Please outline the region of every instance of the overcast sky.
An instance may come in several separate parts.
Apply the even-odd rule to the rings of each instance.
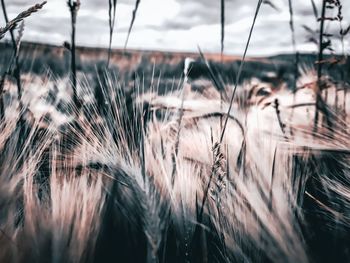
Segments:
[[[133,30],[128,44],[128,48],[177,51],[197,51],[198,44],[205,52],[220,52],[220,0],[141,0]],[[249,50],[249,55],[269,55],[288,52],[292,52],[289,24],[288,0],[270,0],[278,7],[278,11],[265,4],[260,12]],[[70,28],[70,17],[65,0],[49,0],[44,9],[26,20],[24,39],[61,45],[64,41],[69,40]],[[108,0],[81,0],[81,7],[78,16],[77,41],[78,45],[108,47]],[[258,0],[226,0],[226,30],[225,53],[238,55],[242,54],[256,6]],[[315,29],[317,25],[310,0],[293,0],[297,35],[298,49],[305,52],[316,50],[316,46],[306,41],[306,32],[301,25],[306,25]],[[126,39],[127,30],[130,22],[135,0],[118,0],[116,28],[113,47],[123,47]],[[40,0],[6,0],[10,19],[14,17],[20,12]],[[344,27],[348,26],[350,15],[350,0],[343,0]],[[339,22],[332,22],[327,27],[328,31],[339,32]],[[315,0],[320,10],[321,0]],[[1,14],[0,19],[1,26],[4,22]],[[334,12],[330,10],[329,15]],[[341,46],[337,45],[339,51]]]

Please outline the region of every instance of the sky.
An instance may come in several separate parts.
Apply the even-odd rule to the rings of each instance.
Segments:
[[[197,52],[199,46],[206,52],[220,53],[220,0],[141,0],[138,12],[127,48],[154,50]],[[276,6],[278,11],[265,3],[261,8],[248,52],[252,56],[264,56],[292,52],[291,37],[289,25],[289,17],[288,0],[270,0]],[[60,45],[70,39],[70,14],[65,0],[49,0],[43,10],[26,19],[25,25],[24,40]],[[81,0],[81,7],[78,14],[77,27],[77,45],[97,47],[107,47],[109,40],[108,17],[108,0]],[[242,55],[258,0],[226,0],[225,54]],[[307,41],[308,36],[303,24],[315,30],[318,25],[315,18],[310,0],[292,0],[294,8],[297,40],[297,49],[302,52],[312,52],[317,50],[316,45]],[[115,34],[113,38],[113,48],[120,48],[124,46],[134,6],[136,0],[118,0]],[[14,18],[18,13],[41,0],[5,0],[10,18]],[[350,0],[343,0],[343,27],[347,27],[350,22]],[[339,22],[331,22],[326,25],[327,32],[339,33]],[[340,42],[334,42],[336,51],[342,51]],[[321,0],[314,0],[320,13],[321,5]],[[345,40],[345,51],[349,52],[349,41]],[[0,25],[4,25],[4,17],[0,15]],[[327,10],[329,17],[335,11]],[[350,36],[346,37],[350,40]]]

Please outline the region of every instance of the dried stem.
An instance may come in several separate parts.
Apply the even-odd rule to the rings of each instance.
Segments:
[[[223,59],[224,46],[225,32],[225,0],[221,0],[221,63]]]
[[[316,133],[318,128],[317,129],[318,124],[319,114],[319,105],[321,97],[321,87],[322,67],[322,63],[318,63],[317,66],[317,76],[316,97],[316,105],[314,123],[314,133]],[[319,42],[319,46],[318,61],[322,61],[323,59],[323,53],[324,49],[323,44],[324,24],[324,20],[326,8],[326,0],[323,0],[322,7],[320,23]]]
[[[297,50],[296,39],[295,34],[294,17],[294,13],[293,9],[292,0],[288,0],[289,6],[290,19],[289,23],[291,32],[292,43],[293,49],[294,54],[295,52],[294,71],[293,88],[293,92],[297,91],[296,90],[296,84],[298,76],[298,68],[299,58],[299,54]]]
[[[20,22],[25,18],[38,11],[48,2],[46,1],[45,1],[40,4],[37,4],[33,6],[27,10],[19,14],[17,17],[10,21],[6,22],[7,23],[5,27],[1,27],[0,30],[0,39],[2,39],[7,32],[14,29],[17,25]],[[3,6],[3,12],[5,5],[4,0],[1,0],[2,8]],[[6,8],[4,13],[5,19],[6,20],[8,20],[7,14],[5,15],[6,11]]]
[[[80,7],[80,0],[72,1],[73,0],[68,0],[67,4],[70,10],[71,16],[71,25],[72,29],[71,36],[71,49],[70,47],[71,55],[71,75],[72,79],[73,97],[73,102],[79,110],[80,106],[80,105],[77,93],[77,83],[76,62],[76,47],[75,40],[76,30],[76,26],[77,14]]]
[[[141,1],[142,0],[136,0],[135,6],[132,14],[132,19],[129,27],[126,41],[124,47],[124,49],[126,49],[130,35],[131,31],[133,27],[134,21],[135,21],[138,8]]]
[[[313,10],[314,15],[316,20],[319,18],[318,11],[315,3],[314,0],[311,0],[311,3]]]
[[[109,48],[108,53],[107,68],[109,67],[111,56],[112,46],[113,36],[115,24],[116,16],[116,12],[117,0],[109,0],[109,37]]]
[[[255,13],[252,24],[250,30],[247,42],[245,48],[241,63],[238,71],[234,88],[230,101],[228,112],[225,119],[223,128],[221,133],[220,142],[221,143],[222,143],[227,125],[229,117],[228,117],[231,111],[233,104],[233,102],[238,85],[245,61],[246,56],[250,42],[252,34],[255,24],[261,5],[263,1],[261,0],[259,0],[257,5]]]
[[[19,61],[19,45],[18,45],[14,34],[14,30],[17,25],[25,18],[36,12],[42,8],[46,3],[46,1],[42,2],[41,4],[37,4],[31,7],[27,10],[23,12],[20,13],[17,17],[10,21],[8,17],[5,2],[4,0],[1,0],[1,4],[6,24],[6,26],[2,28],[0,28],[0,39],[2,39],[8,31],[10,32],[13,49],[13,57],[15,65],[15,67],[13,71],[13,74],[16,80],[18,96],[18,100],[21,105],[21,96],[22,92],[21,83],[21,76],[20,78],[21,73]],[[9,67],[11,71],[12,66],[12,62]],[[21,34],[24,32],[20,33]],[[0,80],[3,81],[5,80]]]

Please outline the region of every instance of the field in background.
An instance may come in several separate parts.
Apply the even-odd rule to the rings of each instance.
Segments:
[[[145,87],[150,85],[152,78],[161,77],[161,90],[166,89],[165,85],[170,85],[174,80],[178,81],[183,76],[184,70],[184,62],[186,58],[191,58],[198,62],[193,63],[189,76],[192,79],[204,78],[210,80],[210,75],[206,66],[202,60],[199,53],[191,53],[169,52],[137,50],[121,50],[112,50],[111,61],[111,70],[118,75],[119,79],[128,82],[135,78],[135,74],[145,82]],[[70,72],[70,51],[63,46],[56,46],[36,43],[22,42],[20,52],[21,70],[25,73],[39,75],[45,75],[52,72],[55,76],[61,77],[68,76]],[[271,76],[280,77],[291,85],[293,80],[294,68],[294,54],[284,54],[267,57],[252,57],[247,59],[244,71],[240,79],[240,83],[251,78],[266,79],[267,76]],[[80,73],[92,79],[99,71],[103,71],[106,65],[106,59],[108,55],[108,49],[99,48],[77,47],[77,68]],[[205,57],[210,63],[216,75],[226,84],[232,84],[236,81],[236,76],[242,57],[236,56],[223,55],[223,61],[220,54],[206,54]],[[2,70],[6,69],[5,65],[10,61],[12,47],[9,42],[0,42],[0,63]],[[300,54],[300,69],[306,71],[315,69],[316,54]],[[325,71],[337,82],[342,78],[341,69],[345,69],[350,67],[350,60],[348,59],[345,64],[325,67]],[[328,55],[326,59],[334,56]]]

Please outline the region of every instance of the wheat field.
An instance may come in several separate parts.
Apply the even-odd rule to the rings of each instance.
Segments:
[[[160,80],[153,76],[150,87],[138,75],[129,86],[108,68],[112,55],[110,39],[107,68],[98,77],[99,86],[91,83],[89,75],[72,66],[71,77],[60,77],[51,72],[39,76],[29,73],[8,72],[1,80],[0,165],[0,262],[348,262],[350,258],[350,155],[349,125],[350,101],[347,80],[337,81],[320,61],[308,68],[294,62],[297,72],[294,81],[288,82],[276,75],[269,81],[257,77],[237,81],[244,69],[245,53],[236,80],[232,83],[221,83],[203,54],[199,55],[208,69],[209,80],[190,78],[196,62],[189,57],[184,61],[183,72],[178,85],[160,93]],[[21,20],[45,7],[45,2],[22,13],[0,30],[0,37],[19,24]],[[110,1],[110,34],[113,36],[116,2]],[[80,1],[67,1],[73,17],[78,15]],[[18,68],[18,48],[11,67]],[[339,6],[341,1],[328,1],[324,4]],[[132,20],[137,19],[138,0]],[[325,57],[322,47],[318,59]],[[258,1],[257,15],[262,1]],[[340,70],[348,70],[346,63]]]

